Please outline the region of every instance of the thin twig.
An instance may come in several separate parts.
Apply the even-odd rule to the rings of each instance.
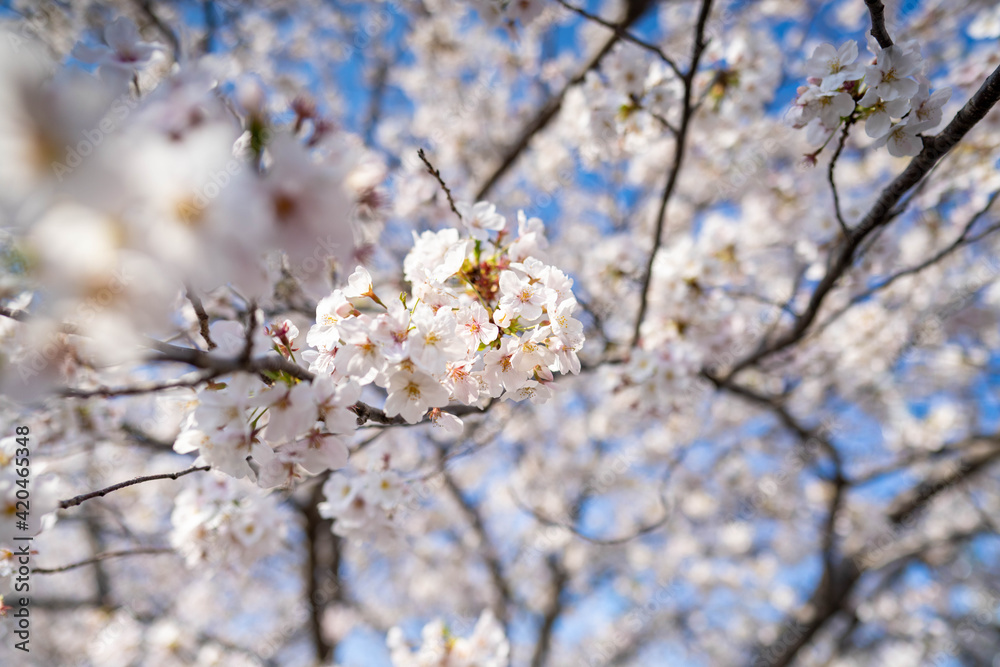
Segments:
[[[429,173],[434,176],[445,193],[451,209],[461,221],[463,218],[457,208],[450,190],[443,178],[439,170],[433,167],[422,148],[417,151],[419,157],[424,164]]]
[[[100,387],[89,389],[66,388],[59,391],[59,395],[66,398],[73,398],[110,397],[143,394],[177,388],[193,388],[211,380],[220,374],[215,371],[198,374],[195,378],[173,380],[158,382],[143,383],[122,387]]]
[[[853,264],[858,249],[867,237],[890,222],[892,213],[904,194],[919,183],[947,152],[951,150],[993,107],[1000,98],[1000,67],[997,67],[942,132],[935,136],[925,137],[922,150],[909,164],[881,193],[877,201],[851,232],[815,289],[806,308],[786,333],[768,346],[749,355],[735,364],[731,372],[731,376],[773,354],[789,347],[802,339],[817,316],[826,298],[840,279]]]
[[[166,547],[150,547],[130,550],[114,551],[101,553],[92,558],[63,566],[52,568],[35,568],[31,570],[32,574],[50,574],[68,571],[114,558],[133,556],[137,555],[160,554],[174,553],[173,549]]]
[[[209,317],[200,298],[189,285],[186,289],[186,296],[192,305],[198,319],[200,333],[206,342],[210,351],[217,347],[210,335],[209,324]]]
[[[653,268],[657,252],[661,246],[668,204],[673,194],[683,162],[689,126],[695,113],[695,107],[692,103],[694,80],[704,50],[707,43],[704,38],[705,29],[710,12],[712,0],[703,0],[695,31],[695,35],[689,70],[682,76],[683,92],[682,114],[675,141],[673,161],[660,201],[656,219],[656,224],[652,245],[645,268],[640,298],[640,306],[635,322],[630,347],[633,348],[638,344],[642,325],[647,311]]]
[[[672,59],[664,53],[662,49],[633,35],[619,24],[609,21],[589,12],[582,8],[570,4],[562,0],[556,0],[565,8],[589,20],[612,30],[620,38],[655,54],[674,71],[678,77],[682,77],[683,73]]]
[[[830,185],[834,204],[836,218],[845,237],[849,234],[849,230],[842,214],[838,190],[835,181],[834,172],[837,161],[843,151],[852,123],[848,120],[844,125],[837,147],[828,165],[828,181]]]
[[[88,500],[107,495],[113,492],[127,487],[146,482],[164,479],[170,479],[174,480],[194,472],[211,470],[211,466],[196,466],[178,472],[153,475],[138,477],[110,486],[100,490],[76,496],[59,502],[59,509],[65,509],[72,507],[77,506]]]

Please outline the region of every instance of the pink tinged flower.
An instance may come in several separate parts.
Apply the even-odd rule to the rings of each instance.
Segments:
[[[480,344],[486,345],[495,340],[499,333],[499,328],[490,321],[490,316],[487,310],[478,302],[474,302],[457,312],[457,329],[458,335],[466,345],[468,351],[472,352],[478,349]]]
[[[392,301],[387,308],[387,312],[379,315],[375,320],[375,324],[371,339],[382,346],[382,353],[387,360],[393,363],[397,363],[408,356],[409,347],[410,312],[398,301]]]
[[[302,352],[301,356],[303,360],[309,363],[309,370],[318,375],[323,375],[330,376],[336,373],[337,356],[341,348],[323,348],[319,350],[307,350]]]
[[[385,404],[385,413],[389,416],[401,415],[409,424],[417,423],[428,409],[434,407],[442,407],[448,404],[449,392],[434,377],[420,370],[404,370],[393,373],[389,380],[388,387],[389,394]]]
[[[498,306],[512,317],[522,317],[526,320],[531,321],[541,317],[546,295],[545,287],[539,283],[531,283],[528,279],[520,278],[512,271],[502,271],[500,277],[499,284],[501,297]]]
[[[295,340],[299,335],[299,330],[290,320],[286,319],[282,323],[273,325],[266,330],[268,334],[281,355],[287,358],[293,353],[300,349],[294,346]]]
[[[853,40],[848,40],[837,49],[829,44],[821,44],[815,50],[812,56],[806,63],[806,73],[811,77],[821,78],[823,87],[828,90],[837,90],[845,81],[858,80],[864,75],[864,67],[860,64],[856,64],[858,53],[857,43]]]
[[[526,26],[532,21],[539,16],[544,8],[544,4],[543,0],[511,0],[506,6],[506,10],[508,17],[512,20],[520,22],[522,26]]]
[[[429,413],[429,417],[432,423],[436,428],[440,429],[447,435],[453,437],[460,437],[464,431],[464,426],[462,420],[452,413],[444,412],[438,408],[434,408]]]
[[[310,346],[320,349],[331,349],[337,346],[340,340],[340,323],[354,312],[354,308],[342,290],[335,290],[332,294],[324,298],[317,304],[316,319],[316,324],[312,326],[307,334],[306,341]]]
[[[514,337],[507,337],[502,341],[500,349],[487,352],[484,356],[485,367],[482,376],[485,384],[491,396],[499,397],[504,390],[513,391],[523,385],[527,378],[525,373],[518,370],[513,360],[517,342]]]
[[[181,454],[197,450],[201,459],[213,467],[237,479],[254,475],[253,470],[247,461],[248,456],[265,458],[271,449],[253,438],[248,430],[227,429],[208,433],[193,428],[180,434],[175,442],[174,449]]]
[[[107,46],[89,47],[79,43],[73,50],[73,56],[81,61],[100,65],[131,77],[134,72],[149,63],[156,54],[165,50],[161,43],[143,41],[136,25],[130,18],[118,17],[104,29],[104,37]]]
[[[473,361],[466,360],[458,362],[451,362],[447,364],[444,383],[451,393],[452,398],[466,405],[470,405],[479,400],[480,385],[478,377],[472,373]]]
[[[409,334],[409,358],[428,373],[443,373],[446,361],[466,355],[465,347],[456,335],[456,325],[453,313],[449,309],[441,308],[435,314],[431,308],[423,304],[418,304],[413,313],[412,322],[414,328]]]
[[[462,216],[462,221],[472,238],[482,241],[488,241],[490,231],[502,231],[506,225],[506,218],[496,212],[496,205],[485,201],[481,201],[473,205],[459,203],[457,207]]]
[[[303,382],[289,387],[277,384],[261,393],[254,401],[257,406],[267,408],[268,420],[265,435],[268,440],[275,443],[287,442],[308,431],[314,426],[318,415],[311,385]]]
[[[304,473],[305,469],[301,466],[301,452],[288,445],[280,450],[258,460],[259,470],[256,482],[263,488],[288,487],[295,483],[301,481],[305,477]]]
[[[921,128],[910,126],[905,120],[895,124],[885,135],[873,141],[872,148],[878,148],[886,144],[889,154],[895,157],[914,156],[921,152],[923,145],[922,139],[917,135]]]
[[[876,92],[883,100],[890,101],[901,97],[908,98],[917,92],[919,85],[916,81],[909,77],[917,73],[920,62],[920,56],[918,51],[904,51],[898,44],[879,51],[876,64],[866,67],[866,82],[870,88],[874,88]]]

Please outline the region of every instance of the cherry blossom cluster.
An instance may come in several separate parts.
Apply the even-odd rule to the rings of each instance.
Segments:
[[[180,453],[199,452],[200,460],[236,478],[250,477],[266,488],[286,485],[307,475],[343,467],[347,463],[348,449],[341,436],[356,429],[356,415],[347,409],[358,401],[360,386],[350,379],[336,384],[331,377],[319,377],[312,382],[280,381],[261,389],[259,379],[248,374],[238,374],[226,383],[214,383],[198,391],[197,406],[189,416],[185,429],[177,438],[173,448]]]
[[[288,518],[281,510],[277,496],[264,494],[252,487],[219,473],[209,473],[193,479],[193,485],[178,494],[171,517],[170,543],[184,558],[189,568],[205,562],[221,566],[241,565],[248,567],[264,557],[281,550],[283,541],[287,533]]]
[[[414,246],[404,260],[404,276],[412,286],[412,294],[384,300],[375,293],[369,273],[361,266],[351,275],[347,289],[338,289],[317,304],[316,324],[311,327],[305,341],[315,349],[302,353],[314,373],[340,381],[353,380],[362,385],[374,384],[386,390],[385,414],[390,417],[400,416],[408,423],[417,423],[430,409],[432,421],[452,433],[461,431],[460,419],[440,410],[453,400],[466,405],[477,405],[483,396],[543,403],[551,396],[553,373],[580,372],[577,352],[583,345],[582,323],[572,317],[576,304],[571,280],[565,273],[535,257],[545,249],[542,221],[520,214],[516,234],[512,239],[506,220],[491,203],[481,202],[460,207],[467,234],[453,228],[414,234]],[[360,311],[352,301],[361,299],[375,303],[381,311],[374,315]]]
[[[453,636],[444,622],[438,619],[426,625],[421,632],[422,645],[414,651],[407,644],[400,628],[394,626],[387,635],[387,645],[391,652],[391,659],[394,667],[503,667],[509,664],[510,646],[503,629],[492,612],[488,610],[482,613],[471,635],[466,638]]]
[[[944,88],[931,93],[929,80],[923,75],[923,65],[919,47],[914,40],[882,48],[870,38],[869,49],[875,57],[869,65],[858,61],[858,44],[851,39],[837,48],[830,44],[820,44],[805,64],[809,85],[800,87],[789,118],[795,128],[806,128],[809,141],[815,145],[825,145],[843,122],[850,125],[864,118],[866,134],[875,140],[873,147],[887,146],[890,154],[896,157],[916,155],[922,149],[921,132],[935,128],[942,119],[942,108],[951,96],[951,88]]]

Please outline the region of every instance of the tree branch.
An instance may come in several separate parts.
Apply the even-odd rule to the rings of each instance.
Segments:
[[[172,473],[160,474],[138,477],[105,488],[100,490],[76,496],[59,502],[59,509],[66,509],[70,507],[77,506],[88,500],[99,497],[102,497],[120,489],[146,482],[164,479],[170,479],[175,480],[183,476],[199,471],[205,471],[210,470],[210,466],[199,466]]]
[[[1000,97],[1000,66],[990,75],[978,90],[942,132],[932,137],[925,137],[922,151],[913,158],[905,170],[884,189],[876,202],[857,226],[853,228],[824,276],[815,289],[805,310],[785,334],[772,343],[749,355],[735,364],[730,372],[730,377],[769,356],[787,348],[801,340],[817,316],[826,297],[852,264],[859,246],[869,234],[890,222],[894,216],[894,208],[906,192],[915,186],[947,152],[957,144],[992,108]]]
[[[886,29],[885,22],[884,6],[882,0],[865,0],[868,9],[871,17],[872,27],[870,33],[877,41],[880,47],[884,49],[894,45]]]
[[[173,549],[166,547],[149,547],[126,550],[106,552],[97,555],[92,558],[70,564],[63,566],[52,568],[36,568],[32,569],[32,574],[53,574],[68,571],[110,559],[140,555],[174,553]]]
[[[675,141],[673,163],[663,190],[657,215],[652,247],[645,268],[640,298],[640,305],[633,331],[630,348],[634,348],[639,342],[641,327],[647,311],[653,266],[657,252],[661,245],[668,204],[673,194],[683,162],[689,126],[697,107],[692,102],[695,75],[706,44],[704,34],[711,7],[712,0],[703,0],[696,27],[689,70],[682,76],[683,90],[683,99],[682,114]]]
[[[617,32],[604,42],[593,57],[552,97],[523,129],[515,142],[504,152],[498,164],[490,173],[477,191],[474,200],[482,200],[496,184],[512,167],[528,146],[532,138],[546,127],[557,114],[569,89],[583,81],[587,73],[599,66],[601,61],[622,38]],[[651,0],[633,0],[627,3],[627,14],[619,24],[620,30],[627,30],[652,4]]]

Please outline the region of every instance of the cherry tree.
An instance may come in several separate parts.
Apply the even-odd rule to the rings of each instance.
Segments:
[[[1000,192],[1000,9],[988,2],[538,1],[104,0],[11,2],[0,4],[0,625],[3,665],[314,665],[486,667],[580,665],[1000,665],[1000,328],[1000,225],[993,205]]]

